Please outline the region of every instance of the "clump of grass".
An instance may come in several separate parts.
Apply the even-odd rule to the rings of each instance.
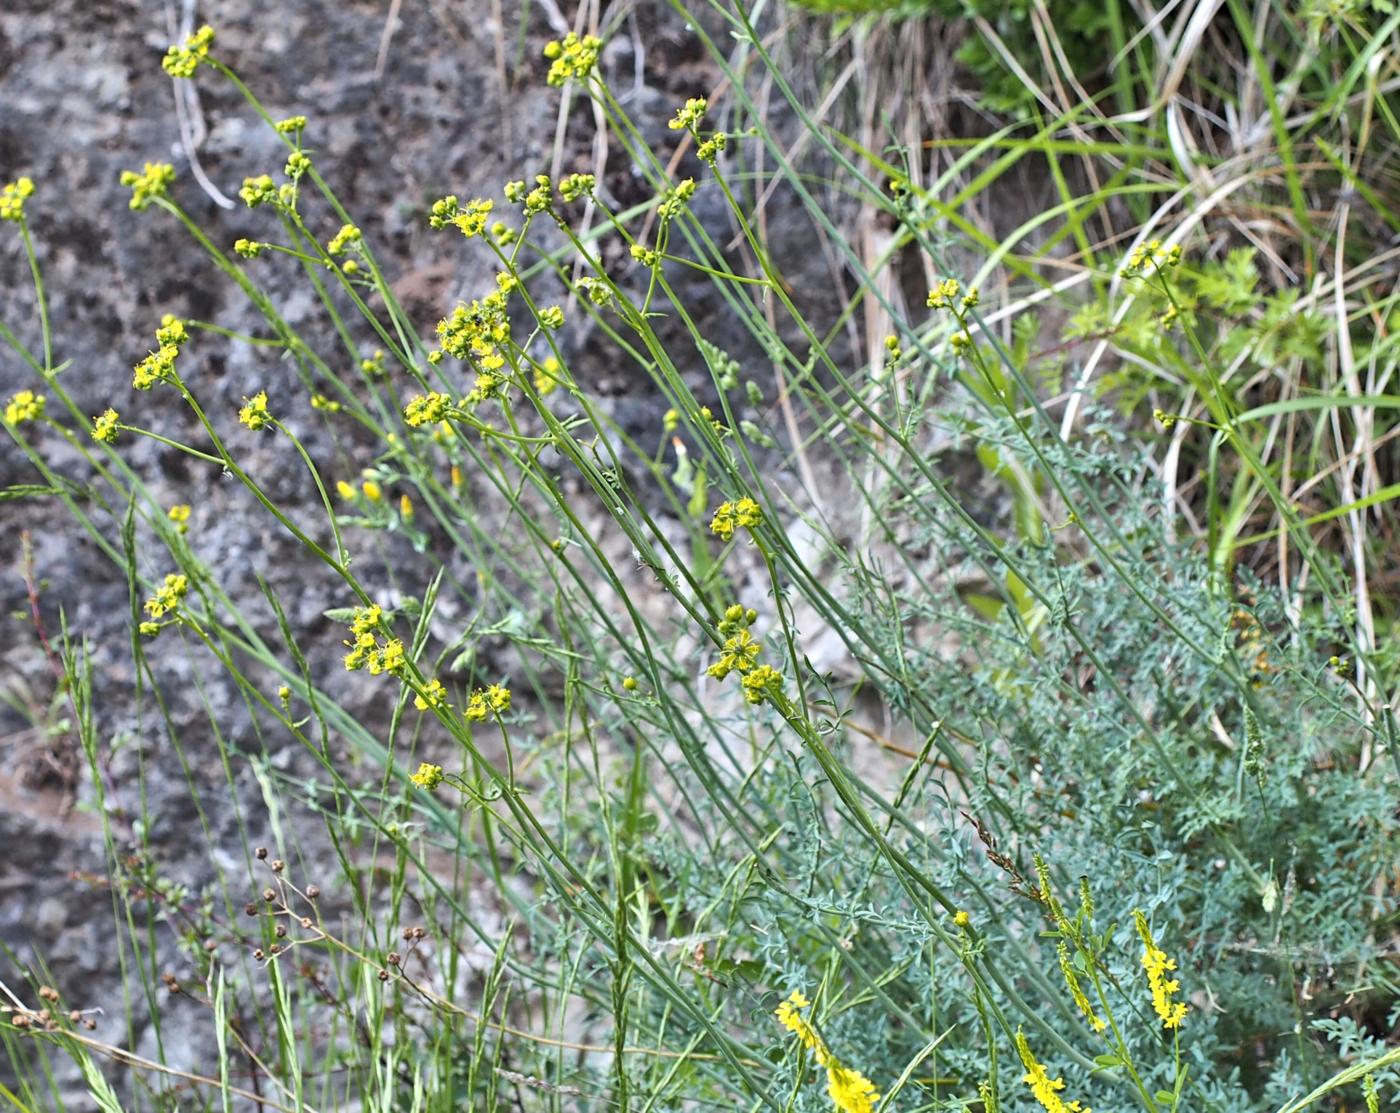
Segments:
[[[7,406],[4,426],[75,523],[128,576],[132,658],[177,762],[189,768],[161,658],[195,653],[238,691],[266,748],[299,746],[315,777],[297,780],[232,745],[217,705],[203,704],[231,788],[245,767],[256,780],[276,844],[234,846],[199,813],[212,871],[200,892],[164,879],[139,830],[106,806],[110,756],[84,638],[64,628],[55,652],[106,837],[127,1015],[102,1018],[7,979],[4,1036],[19,1108],[43,1108],[69,1061],[101,1108],[448,1110],[610,1108],[1251,1110],[1394,1086],[1398,1053],[1376,1034],[1392,991],[1396,667],[1352,606],[1357,583],[1294,503],[1220,361],[1265,334],[1227,307],[1246,280],[1197,264],[1188,238],[1082,253],[1087,283],[1110,292],[1129,282],[1143,311],[1134,335],[1180,373],[1180,398],[1155,407],[1174,436],[1197,435],[1234,494],[1210,500],[1200,543],[1154,493],[1153,437],[1084,401],[1085,438],[1047,413],[1024,303],[1010,341],[988,317],[994,267],[1035,280],[997,244],[978,278],[954,277],[931,227],[938,196],[816,126],[813,137],[841,189],[888,214],[937,277],[914,299],[869,281],[832,321],[803,308],[759,226],[759,152],[857,276],[869,276],[776,141],[742,79],[724,110],[700,97],[678,107],[672,130],[694,162],[649,149],[598,67],[600,41],[573,35],[548,49],[548,80],[586,96],[652,191],[646,204],[624,211],[586,170],[504,184],[499,198],[438,198],[423,222],[493,265],[497,278],[420,336],[375,255],[373,227],[354,223],[308,144],[315,115],[274,121],[201,32],[166,57],[175,77],[229,80],[287,147],[283,167],[252,167],[239,196],[266,218],[266,239],[217,245],[179,203],[181,183],[160,163],[129,173],[133,209],[184,233],[264,317],[261,336],[168,317],[133,370],[136,398],[91,416],[67,392],[25,209],[46,197],[17,183],[3,195],[34,271],[41,350],[2,333],[36,381]],[[152,437],[240,487],[249,508],[294,541],[337,595],[337,635],[311,645],[270,585],[257,613],[199,541],[199,490],[168,508],[122,457],[134,437]],[[641,435],[615,421],[563,341],[585,321],[656,399],[655,426]],[[248,382],[240,409],[206,407],[201,354],[226,343],[274,348],[296,369],[299,393]],[[318,352],[278,309],[263,268],[298,266],[332,322],[340,350]],[[210,1060],[193,1069],[129,1050],[139,1023],[161,1030],[176,1013],[209,1034]],[[1270,584],[1239,563],[1244,523],[1264,504],[1290,547],[1293,574]],[[880,302],[879,359],[843,363],[837,339],[859,298]],[[376,446],[369,469],[310,449],[297,430],[315,418]],[[311,478],[312,509],[285,501],[253,446],[271,442]],[[723,12],[744,53],[790,96],[744,10]],[[380,732],[332,695],[348,676],[389,708]],[[958,448],[1011,495],[980,506],[958,474]],[[696,317],[696,282],[726,307],[732,336]],[[187,409],[197,432],[181,440],[158,431],[167,408]],[[409,569],[378,543],[393,534],[426,558]],[[285,816],[319,815],[324,855]],[[80,479],[54,467],[58,444],[83,462]]]

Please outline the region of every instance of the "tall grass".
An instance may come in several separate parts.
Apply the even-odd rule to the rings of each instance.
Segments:
[[[675,151],[651,148],[581,37],[551,49],[551,79],[588,104],[645,183],[649,200],[625,209],[590,174],[510,184],[492,206],[444,197],[423,217],[501,276],[424,338],[332,184],[306,121],[274,121],[202,35],[169,55],[172,74],[232,82],[287,146],[286,168],[251,167],[243,198],[266,217],[265,240],[213,243],[158,165],[130,175],[138,221],[197,248],[200,274],[237,284],[265,320],[257,337],[198,321],[167,321],[136,373],[151,428],[83,412],[71,398],[23,205],[12,218],[33,267],[40,343],[3,333],[45,400],[15,399],[5,425],[37,472],[19,496],[56,498],[130,582],[131,657],[162,748],[135,754],[137,785],[116,780],[89,643],[65,625],[49,639],[104,831],[125,1016],[52,991],[41,966],[4,981],[14,1109],[64,1108],[74,1067],[99,1109],[1053,1109],[1236,1110],[1338,1107],[1394,1089],[1395,677],[1391,601],[1371,588],[1396,485],[1386,482],[1392,354],[1384,259],[1338,234],[1325,252],[1313,197],[1337,174],[1364,197],[1366,151],[1391,148],[1389,17],[1329,28],[1326,54],[1269,56],[1258,77],[1273,144],[1199,163],[1178,157],[1189,90],[1220,97],[1216,68],[1170,52],[1237,36],[1238,58],[1269,51],[1276,13],[1235,11],[1194,29],[1191,8],[1129,44],[1101,105],[1091,97],[970,141],[879,136],[869,99],[811,101],[753,10],[717,5],[694,23],[725,83],[711,103],[677,106]],[[122,451],[183,408],[196,433],[165,442],[296,544],[337,599],[334,635],[299,628],[274,584],[256,601],[233,593],[234,571],[200,544],[199,488],[174,517]],[[196,659],[237,689],[257,747],[235,744],[233,710],[197,691],[237,813],[236,832],[211,822],[173,705],[173,659]],[[140,800],[175,765],[189,779],[211,882],[195,892],[162,877]],[[838,308],[788,280],[765,203],[779,190],[852,286]],[[300,392],[249,381],[242,413],[206,408],[201,354],[225,345],[259,345],[293,368]],[[656,408],[649,428],[622,422],[588,381],[569,332],[587,326]],[[1017,230],[990,234],[974,210],[1022,162],[1043,169],[1057,202]],[[313,289],[341,345],[318,352],[267,290],[295,269]],[[827,58],[870,38],[893,33],[869,20],[850,25]],[[270,754],[293,744],[313,777],[285,774]],[[308,450],[310,421],[328,422],[341,451]],[[292,466],[311,477],[309,504],[280,494]],[[1257,230],[1259,213],[1287,227],[1287,252]],[[886,236],[850,235],[849,214],[881,220]],[[383,723],[355,713],[365,689],[384,702]],[[249,815],[238,787],[252,777],[264,809]],[[1231,194],[1259,207],[1217,216]],[[158,1054],[131,1050],[149,1024]],[[367,471],[348,447],[376,447]]]

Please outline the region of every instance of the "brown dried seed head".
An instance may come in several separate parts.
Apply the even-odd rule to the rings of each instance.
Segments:
[[[18,1013],[13,1016],[13,1023],[15,1027],[25,1028],[29,1027],[31,1023],[30,1017],[24,1013]]]
[[[256,948],[253,953],[255,960],[261,961],[265,956],[264,951],[260,948]]]
[[[255,849],[255,855],[258,860],[265,860],[268,856],[268,848],[260,846]]]
[[[313,922],[311,918],[307,916],[300,917],[300,924],[304,929],[308,929],[312,927]]]
[[[282,950],[282,946],[279,944],[272,944],[270,948],[270,954],[275,955],[273,956],[280,954]]]
[[[278,938],[282,938],[286,936],[287,932],[286,926],[282,924],[278,924],[275,929],[275,934]]]
[[[172,992],[177,992],[180,988],[176,976],[170,972],[166,972],[161,975],[161,980],[168,990]]]
[[[269,864],[272,870],[279,873],[283,871],[285,867],[285,862],[280,859],[275,859]]]
[[[398,952],[392,951],[388,953],[386,960],[389,965],[397,967],[401,961],[401,957]]]
[[[57,990],[47,985],[39,986],[38,995],[43,999],[49,1001],[57,1001],[60,995]]]
[[[267,887],[262,892],[262,896],[265,901],[270,902],[274,901],[276,898],[276,892],[272,887]]]
[[[70,1022],[76,1024],[81,1022],[82,1018],[81,1014],[79,1010],[74,1009],[70,1011],[68,1018]]]
[[[258,907],[255,903],[247,903],[244,910],[246,915],[251,917],[256,916],[260,913]]]
[[[314,901],[319,897],[320,893],[318,886],[312,884],[307,886],[306,892],[305,894],[308,899]]]
[[[84,1028],[88,1030],[95,1030],[97,1025],[95,1019],[88,1017],[83,1019],[82,1023]]]
[[[388,980],[390,975],[387,970],[381,969],[378,973],[378,978],[382,983]]]

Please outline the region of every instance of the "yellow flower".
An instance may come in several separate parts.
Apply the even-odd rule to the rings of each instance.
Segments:
[[[415,696],[415,707],[420,711],[439,708],[444,706],[446,701],[446,690],[440,680],[434,678],[428,682],[423,691]]]
[[[133,368],[133,385],[136,389],[145,390],[149,389],[159,382],[171,379],[175,374],[175,361],[179,354],[178,348],[172,345],[164,345],[156,352],[150,353]]]
[[[167,512],[168,519],[177,525],[179,532],[184,533],[188,531],[188,522],[192,513],[192,507],[187,504],[175,504]]]
[[[306,128],[308,122],[306,115],[295,115],[279,121],[273,126],[279,134],[297,134]]]
[[[1144,952],[1140,961],[1146,972],[1154,1008],[1166,1029],[1178,1029],[1188,1011],[1188,1006],[1182,1002],[1174,1002],[1170,999],[1180,988],[1178,980],[1167,978],[1167,974],[1177,968],[1175,962],[1156,946],[1145,916],[1140,910],[1134,913],[1138,932],[1144,944]]]
[[[249,177],[244,179],[243,185],[238,194],[248,207],[254,208],[264,204],[276,204],[279,200],[279,194],[273,179],[268,175],[264,174],[257,177]]]
[[[365,479],[361,485],[361,489],[366,498],[373,502],[378,502],[382,500],[382,490],[379,484],[372,479]]]
[[[167,195],[169,184],[175,179],[175,172],[172,165],[165,163],[156,163],[146,162],[141,173],[133,171],[124,171],[120,176],[120,183],[133,189],[129,205],[132,210],[144,210],[157,198]]]
[[[805,1048],[816,1053],[820,1052],[819,1059],[825,1052],[825,1047],[816,1031],[799,1011],[810,1006],[810,1001],[799,991],[794,990],[775,1010],[775,1016],[784,1027],[795,1035]]]
[[[161,65],[169,75],[175,78],[191,78],[207,57],[216,32],[208,25],[204,25],[187,38],[182,46],[170,45]]]
[[[451,401],[448,395],[438,392],[429,392],[428,394],[417,396],[408,402],[403,412],[406,423],[414,427],[439,422],[445,419],[451,407]]]
[[[669,122],[668,127],[672,130],[682,130],[693,131],[699,126],[708,109],[707,101],[703,98],[692,98],[687,100],[684,106],[676,112],[675,117]]]
[[[414,509],[412,501],[409,494],[405,493],[401,495],[399,506],[401,518],[407,521],[413,517]]]
[[[843,1113],[873,1113],[880,1096],[873,1083],[860,1072],[832,1063],[827,1066],[828,1093],[835,1107]]]
[[[534,372],[533,383],[537,393],[543,398],[559,387],[561,382],[560,375],[561,366],[559,360],[552,355],[545,358]]]
[[[1060,942],[1057,949],[1058,962],[1067,986],[1076,1005],[1095,1032],[1102,1031],[1108,1026],[1097,1014],[1079,982],[1078,976],[1072,964],[1069,950],[1065,943]]]
[[[4,419],[7,424],[16,425],[26,422],[36,420],[43,415],[46,402],[45,396],[36,394],[29,390],[22,390],[13,395],[4,412]]]
[[[239,410],[239,420],[251,430],[256,431],[263,429],[271,420],[267,407],[267,395],[265,391],[260,391],[251,399],[244,397],[245,405]]]
[[[591,35],[580,37],[574,32],[569,32],[562,41],[552,41],[546,44],[543,53],[552,62],[547,77],[547,84],[551,86],[561,86],[571,78],[580,79],[586,77],[595,66],[602,46],[601,40]]]
[[[368,670],[372,676],[387,673],[398,676],[407,665],[403,642],[398,638],[387,641],[377,653],[370,654],[367,661]]]
[[[738,527],[756,528],[762,521],[762,512],[758,504],[750,498],[742,498],[734,502],[725,501],[716,509],[710,527],[711,531],[723,540],[729,540]]]
[[[957,910],[954,915],[954,923],[960,928],[968,928],[971,923],[971,918],[969,913],[964,910]]]
[[[356,494],[355,488],[350,484],[343,480],[339,480],[336,485],[337,491],[342,499],[348,501],[353,500]]]
[[[829,1095],[836,1109],[843,1113],[872,1113],[880,1096],[873,1083],[860,1072],[845,1066],[836,1059],[815,1029],[799,1010],[810,1007],[810,1001],[799,991],[794,991],[775,1009],[775,1015],[781,1024],[792,1033],[826,1071]]]
[[[28,177],[21,177],[0,189],[0,221],[20,222],[23,218],[23,211],[25,200],[35,192],[34,182]]]
[[[747,701],[752,704],[760,704],[769,696],[771,688],[781,688],[781,674],[770,665],[759,665],[745,673],[741,681],[741,687]]]
[[[343,225],[339,232],[330,240],[327,246],[328,255],[335,256],[340,254],[350,245],[362,241],[362,234],[359,228],[349,223]]]
[[[1018,1052],[1027,1072],[1022,1079],[1030,1087],[1037,1100],[1048,1113],[1092,1113],[1077,1100],[1067,1104],[1059,1096],[1065,1085],[1061,1078],[1051,1079],[1043,1065],[1036,1060],[1022,1031],[1018,1029],[1015,1040]]]
[[[145,603],[145,609],[153,619],[157,619],[176,609],[188,591],[187,577],[181,574],[167,574],[162,586],[152,598]]]
[[[115,442],[119,432],[118,428],[119,414],[115,409],[109,408],[101,414],[94,416],[91,436],[97,441],[109,444]]]
[[[430,791],[442,782],[444,774],[441,766],[424,762],[419,765],[418,771],[410,776],[410,780],[415,784],[424,789]]]

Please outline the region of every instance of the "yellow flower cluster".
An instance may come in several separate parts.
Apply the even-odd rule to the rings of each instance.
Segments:
[[[473,692],[463,713],[465,718],[472,721],[484,721],[492,715],[499,715],[508,710],[511,704],[511,693],[509,689],[496,683],[483,690],[479,689]]]
[[[94,440],[110,444],[115,442],[119,432],[119,414],[114,408],[108,408],[102,414],[94,416],[91,434]]]
[[[1065,1085],[1062,1078],[1050,1079],[1045,1067],[1036,1060],[1022,1031],[1018,1029],[1015,1039],[1018,1052],[1027,1072],[1022,1079],[1029,1086],[1037,1100],[1048,1113],[1092,1113],[1087,1107],[1082,1107],[1078,1100],[1066,1103],[1059,1095]]]
[[[537,393],[542,397],[547,396],[559,387],[562,381],[560,377],[561,367],[559,360],[552,355],[545,358],[536,369],[533,376],[533,384]]]
[[[1167,1030],[1179,1028],[1188,1011],[1188,1006],[1183,1002],[1172,1002],[1172,995],[1179,992],[1179,980],[1167,978],[1168,974],[1176,969],[1176,963],[1156,946],[1145,916],[1141,911],[1135,911],[1135,923],[1145,948],[1140,962],[1146,972],[1155,1010]]]
[[[773,691],[781,688],[782,675],[772,666],[756,664],[763,647],[751,635],[749,627],[757,619],[757,613],[736,604],[726,610],[724,617],[718,625],[718,632],[725,638],[719,660],[708,667],[707,674],[721,681],[734,671],[741,674],[741,686],[747,702],[759,704]]]
[[[726,541],[731,539],[736,529],[742,527],[753,529],[760,525],[762,521],[761,507],[752,499],[746,497],[738,500],[724,502],[715,510],[710,527],[711,532]]]
[[[291,152],[284,168],[284,175],[293,182],[297,181],[312,168],[312,160],[305,152],[297,150]]]
[[[669,122],[668,127],[672,130],[694,131],[702,121],[708,108],[708,104],[705,98],[689,98],[681,109],[677,110],[675,117]]]
[[[352,650],[344,657],[344,666],[349,671],[368,670],[372,676],[387,673],[399,675],[407,665],[403,643],[398,639],[388,639],[382,645],[378,642],[376,634],[381,626],[383,617],[382,610],[377,604],[355,609],[350,628],[352,639],[343,643]]]
[[[933,309],[953,309],[954,300],[959,298],[961,287],[959,281],[950,278],[944,280],[931,290],[926,300],[927,307]],[[959,300],[958,309],[960,313],[977,306],[980,301],[980,294],[977,288],[972,288]]]
[[[725,638],[720,659],[706,669],[709,676],[722,681],[732,672],[746,673],[754,667],[756,659],[762,650],[762,646],[754,640],[748,628],[757,617],[757,612],[751,609],[746,611],[741,605],[735,604],[727,609],[724,617],[718,625],[718,632]]]
[[[175,610],[188,591],[188,580],[184,574],[166,574],[162,586],[153,597],[145,602],[144,607],[147,613],[154,619],[158,619]]]
[[[265,391],[260,391],[250,399],[244,398],[244,405],[239,412],[239,421],[253,431],[259,431],[268,425],[272,419],[268,409],[268,399]]]
[[[558,183],[558,191],[562,200],[566,202],[572,202],[593,193],[596,188],[596,179],[594,175],[574,173],[567,176]]]
[[[822,1038],[799,1010],[810,1007],[810,1002],[800,991],[794,991],[775,1009],[775,1014],[781,1024],[792,1033],[826,1071],[829,1095],[836,1109],[844,1113],[872,1113],[880,1097],[873,1083],[860,1072],[842,1065],[832,1054]]]
[[[1097,1014],[1083,989],[1073,964],[1067,945],[1062,941],[1057,948],[1058,962],[1066,984],[1077,1007],[1095,1032],[1103,1031],[1108,1025]]]
[[[1131,253],[1126,264],[1120,273],[1124,277],[1131,277],[1143,274],[1150,268],[1158,272],[1168,267],[1176,267],[1180,262],[1183,250],[1178,244],[1164,249],[1161,240],[1153,239],[1135,247]]]
[[[188,532],[188,523],[192,513],[192,507],[187,504],[177,504],[170,507],[167,513],[168,518],[182,534]]]
[[[510,327],[507,311],[507,294],[498,290],[468,305],[459,303],[448,318],[441,320],[436,327],[441,352],[430,354],[430,361],[439,362],[442,352],[463,360],[474,358],[485,370],[492,371],[504,365],[505,359],[500,349],[510,341]]]
[[[297,135],[306,128],[308,121],[306,115],[294,115],[277,122],[274,127],[279,134],[288,135]]]
[[[547,75],[547,84],[551,86],[562,86],[568,79],[584,79],[593,69],[597,62],[602,46],[601,40],[591,35],[582,36],[570,31],[562,41],[552,41],[546,44],[542,54],[552,62]]]
[[[348,247],[363,240],[361,230],[355,225],[347,223],[343,225],[334,237],[328,242],[327,249],[328,254],[332,256],[340,255]]]
[[[175,378],[175,362],[180,353],[180,348],[188,339],[188,332],[183,322],[169,313],[161,318],[161,326],[156,330],[157,350],[149,354],[133,368],[133,385],[136,389],[147,390],[159,382]]]
[[[439,765],[423,762],[419,766],[418,771],[410,776],[410,780],[416,785],[428,791],[432,791],[442,782],[444,775],[443,768]]]
[[[239,196],[249,208],[255,208],[264,204],[276,204],[279,200],[279,192],[272,178],[265,174],[257,177],[249,177],[244,179],[243,185],[239,191]]]
[[[446,689],[439,679],[431,679],[421,693],[415,696],[415,707],[421,712],[446,706]]]
[[[15,425],[39,419],[44,412],[46,401],[44,396],[25,389],[13,395],[4,410],[4,419],[7,424]]]
[[[445,419],[451,407],[451,400],[447,395],[439,392],[430,392],[425,395],[420,395],[410,400],[403,411],[405,420],[408,425],[416,427],[439,422]]]
[[[23,218],[23,211],[25,200],[35,192],[34,182],[28,177],[21,177],[0,189],[0,221],[20,222]]]
[[[129,204],[130,209],[139,211],[146,208],[157,198],[166,196],[169,184],[175,179],[175,172],[173,166],[167,163],[158,163],[146,162],[141,173],[128,170],[120,175],[120,184],[131,188],[132,194]]]
[[[697,187],[694,179],[686,178],[668,191],[658,208],[658,214],[663,219],[671,219],[677,216],[694,195]]]
[[[214,30],[208,25],[204,25],[187,38],[183,45],[169,47],[162,63],[163,68],[172,78],[191,78],[202,63],[206,61],[215,36]]]

